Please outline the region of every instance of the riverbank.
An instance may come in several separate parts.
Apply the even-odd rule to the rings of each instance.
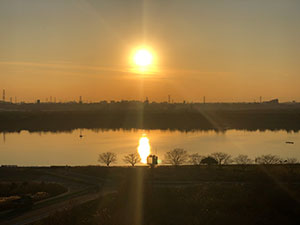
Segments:
[[[85,129],[145,129],[176,130],[182,131],[205,130],[209,130],[224,131],[229,129],[248,130],[275,130],[300,131],[300,108],[267,109],[263,108],[249,109],[214,109],[208,110],[201,108],[199,109],[195,107],[187,110],[161,110],[157,111],[148,109],[145,107],[138,110],[113,110],[115,109],[99,110],[51,111],[36,110],[26,111],[0,111],[0,124],[1,122],[0,132],[18,132],[25,130],[32,132],[48,131],[57,132],[69,131],[80,128]]]

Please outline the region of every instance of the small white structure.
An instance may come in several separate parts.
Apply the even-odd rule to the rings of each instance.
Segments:
[[[147,164],[151,166],[149,167],[153,167],[152,168],[156,166],[158,163],[158,157],[155,155],[149,155],[147,158]]]

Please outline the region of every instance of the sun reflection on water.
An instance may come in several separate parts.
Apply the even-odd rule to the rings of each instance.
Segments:
[[[151,148],[150,146],[148,136],[147,138],[145,134],[139,139],[139,141],[138,152],[140,156],[142,164],[143,163],[147,163],[147,158],[150,154],[150,150]]]

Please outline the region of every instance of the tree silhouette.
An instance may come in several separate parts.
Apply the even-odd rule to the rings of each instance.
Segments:
[[[201,160],[201,164],[211,165],[215,165],[218,164],[218,161],[214,158],[210,156],[206,157]]]
[[[186,150],[180,148],[176,148],[171,151],[167,152],[165,155],[165,162],[176,166],[180,165],[184,163],[188,160],[188,154]]]
[[[282,162],[282,160],[280,159],[281,158],[275,155],[268,154],[266,155],[262,155],[258,157],[255,158],[255,162],[258,164],[278,164]]]
[[[212,157],[217,161],[219,165],[224,164],[229,164],[231,161],[231,155],[227,154],[228,153],[218,152],[214,152],[216,153],[212,153],[211,156]]]
[[[242,165],[244,165],[252,163],[253,160],[252,160],[246,155],[241,154],[239,155],[232,160],[237,164]]]
[[[129,163],[133,166],[135,166],[135,164],[141,161],[141,159],[138,153],[132,153],[127,155],[126,155],[123,160],[125,163]]]
[[[107,152],[99,154],[99,159],[97,160],[101,163],[102,163],[106,164],[109,167],[110,164],[116,162],[117,160],[117,155],[114,153],[110,152]]]
[[[200,155],[197,153],[189,155],[189,162],[193,164],[194,165],[200,165],[202,160],[204,157],[205,156]]]

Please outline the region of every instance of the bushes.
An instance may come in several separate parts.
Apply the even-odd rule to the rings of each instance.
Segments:
[[[39,192],[45,192],[49,194],[49,196],[54,196],[62,193],[67,191],[68,190],[64,187],[58,184],[54,183],[34,182],[3,182],[1,183],[0,184],[0,195],[1,197],[5,197],[17,195],[19,196],[28,195],[33,195]]]
[[[60,185],[55,183],[33,182],[28,182],[0,182],[0,211],[5,210],[12,209],[16,209],[22,207],[26,205],[32,205],[33,202],[41,200],[66,192],[67,190],[66,188]]]

